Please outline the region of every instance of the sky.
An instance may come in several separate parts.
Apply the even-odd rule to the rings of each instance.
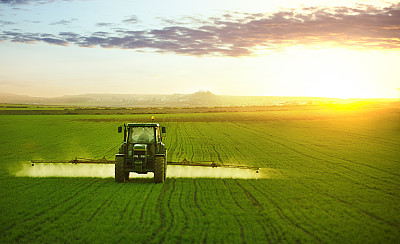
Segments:
[[[24,95],[52,97],[67,95],[94,93],[151,94],[192,93],[201,90],[207,90],[219,95],[336,97],[341,98],[398,98],[400,82],[400,1],[311,0],[307,1],[219,0],[188,1],[180,0],[112,0],[0,0],[0,93],[11,93]]]

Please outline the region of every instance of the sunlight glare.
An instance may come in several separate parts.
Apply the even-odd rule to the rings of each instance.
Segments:
[[[369,84],[369,80],[366,69],[362,67],[361,63],[356,57],[352,55],[352,52],[346,52],[342,50],[332,49],[334,50],[323,50],[313,54],[310,61],[313,65],[313,71],[309,76],[309,81],[306,83],[308,92],[310,96],[326,97],[343,98],[341,99],[354,98],[367,98],[372,96],[368,90],[370,89]]]
[[[379,96],[374,89],[373,83],[367,67],[363,60],[364,54],[358,51],[341,48],[313,49],[308,48],[287,48],[285,57],[276,62],[285,62],[285,69],[280,70],[279,75],[273,78],[278,82],[285,85],[285,91],[296,96],[325,97],[334,98],[371,98]]]

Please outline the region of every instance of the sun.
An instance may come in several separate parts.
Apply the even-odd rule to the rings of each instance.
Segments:
[[[308,96],[319,97],[340,98],[344,99],[353,98],[369,98],[374,96],[373,87],[370,78],[368,69],[362,65],[362,61],[354,51],[332,48],[334,49],[319,50],[315,50],[308,53],[307,72],[303,73],[305,77],[301,77],[304,79],[306,92]]]
[[[340,98],[344,99],[353,98],[370,98],[372,93],[368,92],[369,80],[367,76],[364,71],[358,70],[354,70],[354,67],[348,67],[342,64],[334,66],[328,65],[326,63],[322,63],[315,73],[310,75],[310,80],[306,85],[308,94],[314,97],[319,97]]]
[[[349,82],[346,80],[335,77],[329,76],[319,76],[314,78],[316,82],[311,82],[307,84],[308,88],[307,87],[308,96],[316,97],[339,98],[343,99],[363,97],[366,95],[361,94],[359,90],[355,86],[353,82]]]
[[[383,64],[378,64],[380,56],[370,52],[366,52],[338,47],[315,48],[303,47],[291,47],[279,53],[265,55],[256,62],[252,63],[251,76],[264,96],[283,96],[306,97],[315,97],[338,98],[344,99],[353,98],[377,98],[382,97],[383,91],[387,88],[376,81],[377,75],[375,67]],[[374,57],[378,57],[375,62],[370,62]],[[379,76],[383,79],[387,79],[387,77]]]

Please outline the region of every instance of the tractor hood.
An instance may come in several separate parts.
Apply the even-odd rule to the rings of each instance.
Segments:
[[[147,151],[147,144],[134,144],[133,149],[135,151]]]

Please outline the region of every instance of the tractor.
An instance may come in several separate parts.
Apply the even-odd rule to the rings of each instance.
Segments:
[[[118,132],[120,133],[124,132],[124,139],[119,149],[119,153],[115,155],[115,182],[124,182],[129,180],[129,173],[134,172],[140,174],[146,174],[149,172],[154,172],[154,183],[163,183],[166,177],[167,163],[167,151],[165,145],[162,141],[166,131],[166,127],[162,127],[157,123],[129,123],[122,126],[118,127]]]

